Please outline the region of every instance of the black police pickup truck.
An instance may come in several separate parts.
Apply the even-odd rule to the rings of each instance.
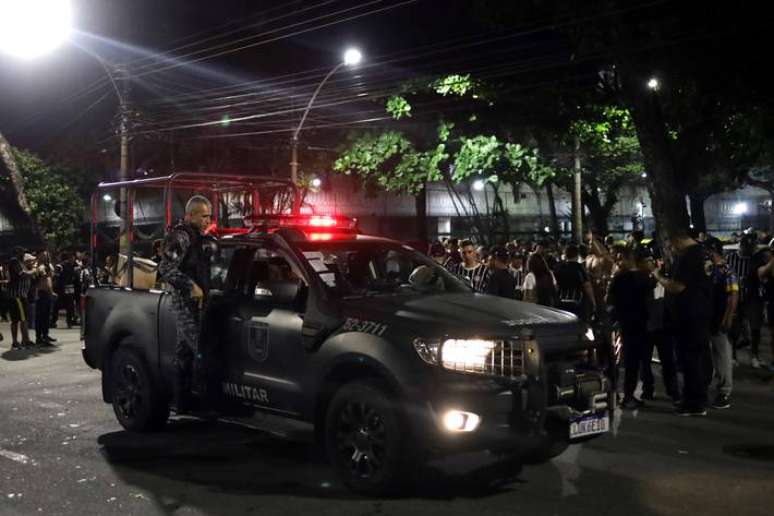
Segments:
[[[197,393],[208,392],[209,409],[230,420],[252,417],[259,410],[311,423],[337,473],[352,490],[373,495],[394,488],[419,461],[461,451],[490,450],[518,461],[544,461],[562,452],[568,445],[609,431],[612,402],[609,382],[597,360],[592,331],[567,312],[471,292],[466,284],[423,255],[399,242],[356,234],[311,234],[290,227],[274,231],[221,238],[202,324],[202,368],[208,372]],[[161,291],[101,286],[89,290],[85,299],[84,358],[89,367],[101,369],[103,399],[112,404],[119,423],[129,431],[150,431],[164,424],[170,412],[176,332],[168,295]]]

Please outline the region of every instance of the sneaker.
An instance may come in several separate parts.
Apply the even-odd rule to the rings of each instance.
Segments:
[[[46,335],[45,338],[47,341],[52,342],[57,342],[57,339]]]
[[[758,369],[761,367],[761,363],[758,357],[753,357],[751,361],[751,364],[752,368],[757,369]]]
[[[633,397],[625,397],[620,404],[621,408],[628,410],[635,410],[641,408],[646,404],[641,400],[639,400]]]
[[[11,348],[13,350],[23,350],[24,348],[21,344],[17,342],[13,342]]]
[[[682,404],[676,409],[675,413],[677,416],[690,417],[695,417],[706,416],[707,412],[705,408]]]
[[[39,340],[37,340],[35,344],[40,347],[53,347],[54,345],[53,343],[47,340],[43,339]]]
[[[731,407],[730,400],[729,396],[722,394],[718,394],[713,403],[712,404],[712,408],[717,409],[727,409]]]

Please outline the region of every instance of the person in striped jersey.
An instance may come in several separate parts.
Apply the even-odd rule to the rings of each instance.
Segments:
[[[509,271],[514,278],[515,286],[515,299],[519,300],[523,300],[523,284],[526,273],[524,266],[524,256],[517,250],[513,250],[510,255],[510,260]]]
[[[28,296],[32,286],[34,273],[32,265],[34,261],[34,256],[25,253],[23,248],[16,246],[13,250],[14,256],[9,263],[10,282],[9,287],[11,326],[12,349],[20,349],[33,346],[29,337],[28,322],[29,311]],[[18,340],[19,329],[22,339],[21,344]]]
[[[468,280],[473,288],[477,292],[485,292],[489,281],[490,271],[487,265],[480,262],[478,253],[472,241],[468,240],[463,240],[460,245],[463,261],[459,264],[450,268],[450,272]]]

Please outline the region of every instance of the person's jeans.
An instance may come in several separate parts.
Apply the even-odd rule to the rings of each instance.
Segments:
[[[43,290],[39,290],[35,309],[36,309],[35,323],[36,337],[37,340],[42,340],[49,335],[51,303],[52,305],[52,297],[50,292]]]
[[[732,348],[727,336],[724,332],[720,332],[711,336],[710,340],[711,344],[712,358],[714,369],[714,377],[716,381],[716,388],[719,393],[728,396],[731,394],[733,386],[733,377]]]
[[[647,345],[647,341],[646,337],[647,333],[645,327],[632,327],[622,326],[623,353],[625,373],[624,380],[624,399],[633,398],[639,377],[640,366],[643,360],[643,356]]]
[[[677,331],[676,344],[677,357],[682,367],[684,381],[682,398],[685,405],[694,408],[705,408],[707,404],[707,392],[712,373],[712,362],[710,350],[710,342],[709,321],[684,321]]]
[[[763,302],[757,299],[747,300],[739,305],[737,309],[737,313],[729,333],[729,336],[735,350],[739,348],[741,342],[747,340],[748,336],[752,355],[757,358],[761,339],[761,330],[763,323],[763,315],[764,307]]]
[[[66,320],[68,327],[77,323],[76,316],[75,298],[74,294],[66,294],[66,293],[62,295],[62,303],[64,306],[66,313]]]
[[[655,390],[655,379],[653,374],[651,361],[654,348],[657,350],[662,372],[662,378],[667,395],[673,399],[680,399],[680,393],[677,377],[677,373],[674,344],[672,336],[663,330],[654,330],[648,332],[646,345],[642,363],[641,377],[643,384],[643,394],[648,395],[652,395]]]

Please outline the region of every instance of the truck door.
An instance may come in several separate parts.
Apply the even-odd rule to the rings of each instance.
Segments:
[[[298,268],[284,255],[274,249],[258,249],[250,265],[246,289],[253,294],[243,296],[243,303],[232,323],[239,327],[237,350],[232,345],[228,379],[223,386],[225,394],[230,397],[239,398],[246,404],[291,416],[300,415],[302,405],[301,372],[305,358],[302,339],[302,326],[305,309],[305,292],[308,284]]]

